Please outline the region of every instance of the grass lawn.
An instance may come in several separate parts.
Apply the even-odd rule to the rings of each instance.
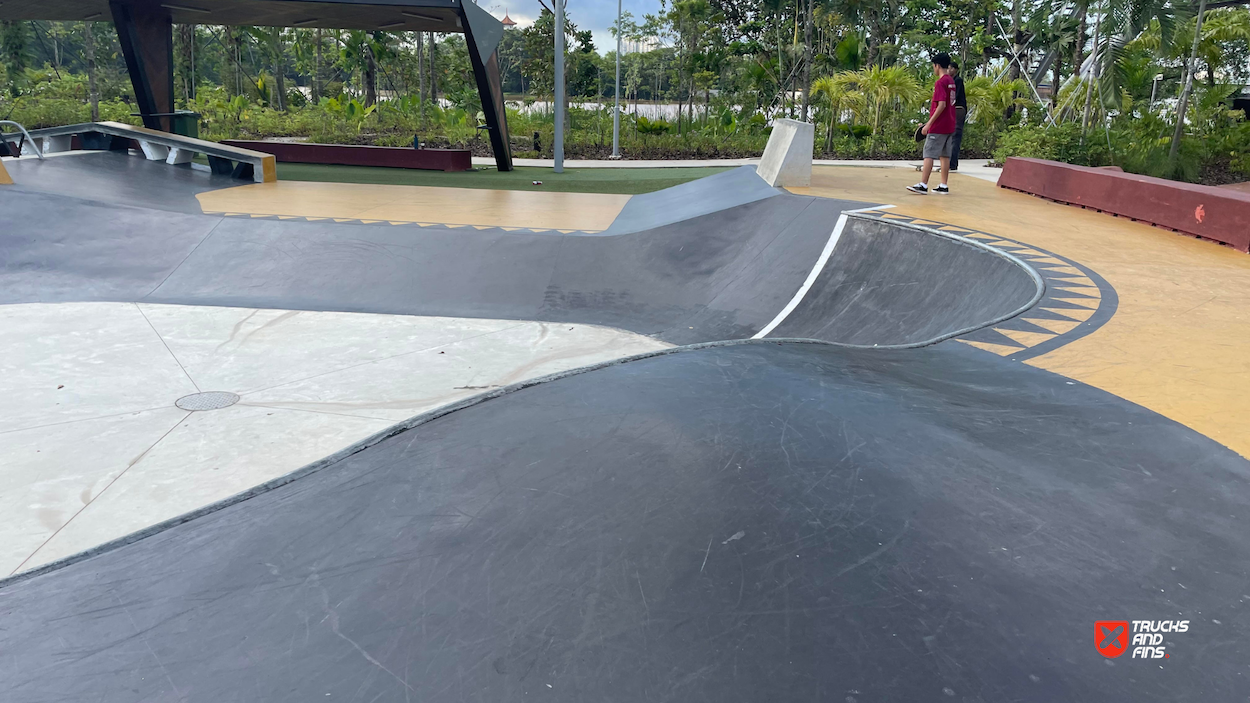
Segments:
[[[277,163],[278,180],[454,187],[511,190],[624,194],[638,194],[656,191],[727,170],[728,167],[668,168],[599,168],[567,169],[561,174],[556,174],[550,168],[518,167],[512,172],[499,172],[492,167],[466,172],[448,172],[391,168]],[[534,185],[532,181],[541,181],[543,185]]]

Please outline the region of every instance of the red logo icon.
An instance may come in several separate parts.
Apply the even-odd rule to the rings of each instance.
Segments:
[[[1203,205],[1199,204],[1195,210],[1195,217],[1198,223],[1203,223],[1205,216],[1205,210]]]
[[[1114,658],[1120,656],[1126,651],[1128,643],[1129,627],[1128,621],[1096,621],[1095,626],[1095,643],[1099,653],[1108,658]]]

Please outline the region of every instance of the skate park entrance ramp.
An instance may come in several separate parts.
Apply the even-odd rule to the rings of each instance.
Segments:
[[[1058,311],[1097,301],[1071,338],[1093,334],[1113,311],[1114,294],[1094,272],[938,222],[891,216],[886,203],[798,194],[765,185],[750,166],[626,201],[602,232],[430,223],[425,226],[204,213],[195,194],[238,187],[194,171],[162,178],[157,165],[111,153],[6,163],[16,185],[0,189],[8,226],[0,231],[0,311],[32,311],[29,340],[11,345],[7,370],[55,387],[54,375],[106,357],[90,343],[75,361],[48,328],[50,318],[82,324],[114,304],[136,309],[196,391],[232,394],[236,405],[178,415],[169,436],[83,494],[84,475],[52,479],[49,464],[4,477],[33,549],[0,585],[0,688],[6,701],[254,701],[1016,700],[1230,700],[1243,686],[1245,620],[1238,616],[1249,561],[1250,465],[1233,451],[1173,420],[1110,393],[979,348],[994,330],[1050,323]],[[249,358],[280,357],[284,366],[316,363],[266,340],[302,318],[299,348],[334,357],[338,336],[361,348],[394,343],[393,325],[429,320],[433,329],[534,326],[533,347],[587,328],[604,340],[592,356],[565,351],[563,366],[528,355],[484,382],[483,369],[514,353],[502,342],[465,354],[454,394],[374,426],[298,466],[214,494],[204,482],[221,463],[195,464],[210,442],[176,439],[201,418],[251,412],[213,436],[243,462],[290,452],[309,435],[269,436],[266,414],[296,407],[248,400],[283,384],[267,380],[211,388],[196,379],[241,379]],[[1166,634],[1168,658],[1109,657],[1094,623],[1187,620],[1189,632]],[[329,393],[329,372],[314,371],[297,399],[321,436],[400,402],[356,404]],[[388,355],[368,385],[414,389],[460,350],[434,346]],[[124,489],[131,512],[152,518],[117,533],[97,507]],[[75,532],[75,520],[91,520],[92,534],[49,559],[38,550]],[[56,491],[81,501],[62,524],[52,507]],[[79,396],[29,393],[70,414]],[[181,449],[158,470],[141,468],[171,445]],[[14,438],[56,424],[47,419],[5,432]],[[214,319],[222,339],[194,336]],[[92,451],[104,455],[109,435],[94,433]],[[251,339],[253,357],[229,351]],[[127,167],[123,185],[109,163]]]

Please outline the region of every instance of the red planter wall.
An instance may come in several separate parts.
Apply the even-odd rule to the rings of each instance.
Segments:
[[[470,150],[416,149],[401,147],[389,147],[235,140],[225,140],[225,144],[273,154],[278,162],[362,166],[373,166],[444,171],[466,171],[472,167]]]
[[[1250,251],[1250,194],[1231,189],[1197,185],[1104,169],[1091,168],[1044,160],[1009,157],[997,185],[1061,202],[1110,213],[1228,244],[1243,252]]]

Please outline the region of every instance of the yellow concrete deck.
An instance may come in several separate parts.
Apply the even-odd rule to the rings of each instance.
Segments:
[[[543,229],[599,231],[608,227],[631,197],[626,195],[520,191],[412,186],[281,181],[247,185],[199,193],[197,197],[204,212],[378,221],[401,223],[426,223]]]
[[[1093,211],[1088,211],[1001,189],[988,182],[955,174],[951,178],[952,195],[916,196],[903,190],[918,178],[908,170],[816,166],[811,187],[790,189],[796,193],[895,204],[889,212],[986,232],[1034,246],[1071,259],[1101,275],[1118,292],[1118,309],[1108,322],[1088,336],[1025,362],[1091,385],[1159,412],[1250,458],[1250,257],[1227,247]]]

